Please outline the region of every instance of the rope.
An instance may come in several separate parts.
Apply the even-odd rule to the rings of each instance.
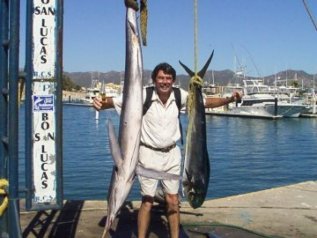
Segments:
[[[6,190],[6,188],[8,185],[8,181],[5,179],[0,179],[0,195],[3,195],[4,197],[1,205],[0,206],[0,215],[1,217],[8,206],[8,198]]]
[[[140,8],[137,0],[125,0],[125,5],[127,8],[131,8],[136,11],[136,12],[140,10],[140,20],[141,36],[143,45],[146,46],[147,44],[147,25],[148,15],[147,4],[147,0],[140,0]]]
[[[143,45],[146,46],[147,44],[147,27],[148,15],[147,4],[147,0],[141,0],[140,16],[140,20],[141,36]]]
[[[198,0],[194,0],[194,71],[195,75],[197,75],[198,69],[198,36],[198,4]]]

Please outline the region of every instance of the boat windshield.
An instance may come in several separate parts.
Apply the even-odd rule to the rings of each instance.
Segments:
[[[264,80],[244,80],[244,93],[249,95],[252,94],[267,94],[271,93],[270,87],[269,86],[264,84],[263,81]]]

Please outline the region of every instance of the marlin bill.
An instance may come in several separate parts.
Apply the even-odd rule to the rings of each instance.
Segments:
[[[196,74],[181,62],[180,63],[185,70],[191,77],[189,85],[187,109],[188,117],[188,126],[186,136],[185,155],[182,179],[182,187],[183,193],[187,199],[191,207],[196,208],[200,207],[205,200],[208,188],[210,173],[210,165],[207,148],[206,127],[205,108],[202,93],[203,78],[210,63],[213,56],[214,50],[202,70],[197,73]]]

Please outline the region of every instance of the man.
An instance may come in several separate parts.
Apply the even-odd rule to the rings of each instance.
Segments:
[[[176,143],[181,137],[178,114],[179,110],[176,104],[176,97],[172,87],[176,79],[176,72],[173,67],[166,63],[161,63],[156,66],[153,71],[151,76],[154,84],[154,90],[152,96],[152,103],[143,117],[142,121],[139,157],[139,163],[142,167],[179,175],[181,171],[181,152]],[[141,188],[142,200],[138,215],[138,237],[142,238],[146,237],[150,220],[151,210],[153,203],[156,190],[159,180],[138,176]],[[179,192],[179,180],[162,180],[161,183],[165,193],[165,198],[167,206],[167,214],[170,230],[170,237],[175,238],[179,238],[179,228],[180,222],[178,190]],[[120,109],[122,102],[122,98],[107,98],[104,101],[99,98],[95,98],[93,105],[96,110],[111,108]],[[212,108],[222,106],[240,99],[240,95],[235,92],[231,98],[206,98],[205,103],[205,107]],[[180,89],[181,101],[181,106],[185,108],[188,94],[186,90]],[[143,95],[145,101],[146,95],[146,89]]]

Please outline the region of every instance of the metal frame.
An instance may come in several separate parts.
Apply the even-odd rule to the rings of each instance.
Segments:
[[[0,4],[0,40],[1,44],[0,51],[0,88],[1,92],[0,97],[0,141],[1,139],[0,148],[0,178],[7,178],[7,167],[9,151],[8,150],[8,132],[7,128],[8,120],[8,67],[8,35],[9,13],[9,5],[8,0],[1,0]],[[8,234],[8,214],[6,211],[0,219],[0,228],[1,234]],[[1,201],[2,204],[2,198]]]
[[[19,35],[20,23],[19,25],[20,17],[20,1],[16,0],[11,0],[9,9],[10,11],[10,27],[9,25],[10,32],[9,55],[9,113],[8,117],[9,125],[9,146],[8,144],[9,152],[9,205],[8,209],[9,217],[9,237],[21,237],[21,234],[19,218],[19,205],[18,176],[18,150],[19,146],[18,133],[19,118],[18,107],[18,91],[19,69]]]
[[[19,110],[18,93],[19,71],[19,54],[20,4],[20,0],[0,0],[0,101],[0,178],[8,179],[9,183],[8,194],[9,202],[8,207],[4,213],[0,218],[0,237],[18,238],[22,237],[19,213],[19,189],[18,176],[19,130]],[[57,0],[57,22],[58,28],[57,33],[57,48],[56,52],[57,56],[55,73],[56,83],[56,146],[57,174],[57,185],[59,193],[57,193],[57,206],[44,209],[53,209],[60,208],[63,202],[62,177],[62,76],[63,69],[62,67],[63,23],[63,0]],[[26,55],[26,63],[25,67],[26,77],[26,98],[30,98],[31,93],[32,73],[32,65],[30,60],[32,56],[32,30],[30,22],[32,21],[33,1],[27,0],[27,18]],[[30,126],[26,122],[26,174],[29,170],[29,162],[31,148],[29,143],[32,141],[30,130]],[[26,102],[26,119],[31,114],[30,100]],[[29,185],[29,179],[25,182]]]
[[[9,183],[8,195],[9,201],[8,206],[1,220],[1,236],[16,237],[21,237],[21,232],[19,218],[18,165],[18,124],[19,120],[18,111],[18,90],[19,68],[19,37],[20,1],[16,0],[1,0],[1,35],[0,37],[1,41],[0,58],[1,62],[0,69],[0,80],[1,92],[0,105],[1,115],[0,123],[1,149],[0,153],[1,165],[1,178],[8,179]]]

